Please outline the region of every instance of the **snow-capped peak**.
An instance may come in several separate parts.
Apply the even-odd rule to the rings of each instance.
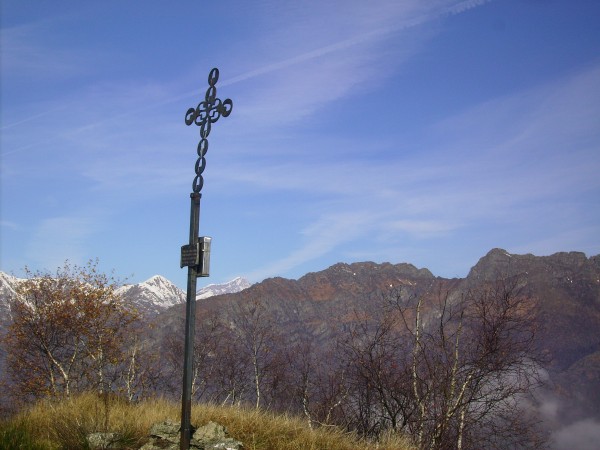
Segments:
[[[3,272],[0,272],[0,296],[5,297],[11,297],[16,295],[16,287],[25,280],[13,276]]]
[[[173,306],[186,302],[186,293],[162,275],[155,275],[142,283],[125,285],[118,288],[115,293],[120,295],[124,300],[135,307],[144,314],[155,315]],[[221,284],[209,284],[197,292],[197,299],[204,299],[212,296],[239,292],[251,286],[247,280],[240,276],[228,282]],[[5,312],[1,310],[8,309],[8,299],[16,295],[16,288],[23,280],[7,274],[0,271],[0,313]]]
[[[185,293],[169,280],[160,275],[156,275],[139,284],[122,286],[117,291],[123,298],[136,304],[140,309],[147,313],[156,314],[163,310],[178,304],[185,302]]]
[[[2,327],[3,322],[9,323],[12,319],[12,316],[9,304],[11,300],[17,298],[17,289],[19,285],[25,281],[25,280],[0,271],[0,330]]]
[[[251,286],[251,283],[247,280],[241,277],[237,277],[232,280],[228,282],[220,284],[210,284],[203,288],[197,291],[196,300],[205,299],[214,296],[219,295],[236,293],[244,290]]]
[[[139,285],[147,289],[153,293],[158,297],[163,297],[168,296],[180,289],[163,276],[155,275],[149,279]]]

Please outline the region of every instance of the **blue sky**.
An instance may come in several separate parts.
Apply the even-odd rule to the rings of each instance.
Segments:
[[[597,1],[520,0],[344,1],[94,2],[1,1],[1,143],[0,270],[20,275],[23,267],[54,269],[67,259],[78,264],[99,257],[101,268],[138,282],[160,273],[184,288],[187,271],[179,268],[179,250],[188,239],[189,203],[199,131],[184,124],[184,113],[203,98],[210,68],[220,68],[217,96],[234,100],[233,114],[217,123],[210,134],[199,234],[213,236],[211,276],[198,284],[222,282],[239,275],[257,281],[274,276],[295,278],[341,261],[409,262],[445,277],[463,276],[490,248],[501,247],[511,252],[545,255],[560,251],[583,251],[589,256],[600,253],[600,5]]]

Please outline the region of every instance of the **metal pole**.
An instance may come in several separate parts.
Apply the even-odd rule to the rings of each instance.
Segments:
[[[208,262],[210,255],[210,238],[204,237],[202,249],[199,242],[199,226],[201,190],[204,182],[202,174],[206,165],[205,156],[208,150],[208,137],[212,126],[221,116],[226,117],[231,113],[233,104],[229,98],[223,101],[216,97],[216,86],[219,76],[218,68],[213,68],[209,74],[208,81],[209,87],[206,92],[205,97],[195,108],[189,108],[185,115],[185,125],[197,124],[200,128],[200,140],[197,150],[198,157],[195,167],[195,177],[192,184],[190,222],[189,244],[181,247],[181,267],[188,266],[184,356],[182,401],[180,450],[189,450],[191,435],[191,401],[193,374],[195,319],[196,297],[196,283],[199,276],[208,276]]]
[[[181,432],[180,449],[185,450],[189,449],[191,434],[191,400],[193,376],[194,345],[195,327],[196,289],[198,272],[198,266],[194,265],[189,265],[188,270],[186,305],[185,340],[184,353],[183,383],[181,425]],[[191,201],[189,245],[196,245],[199,233],[200,193],[190,193]]]

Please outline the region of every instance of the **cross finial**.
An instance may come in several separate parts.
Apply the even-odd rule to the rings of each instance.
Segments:
[[[199,193],[203,186],[203,179],[202,174],[206,165],[206,161],[205,156],[208,149],[208,135],[210,134],[212,123],[216,123],[221,116],[226,117],[231,113],[233,104],[231,99],[227,99],[223,101],[216,97],[217,90],[215,86],[219,77],[219,72],[217,68],[213,68],[210,72],[208,78],[208,82],[209,86],[205,95],[205,100],[199,103],[196,108],[189,108],[185,115],[185,122],[188,126],[194,123],[200,127],[200,140],[197,150],[198,158],[196,162],[195,169],[196,175],[193,182],[193,193]]]

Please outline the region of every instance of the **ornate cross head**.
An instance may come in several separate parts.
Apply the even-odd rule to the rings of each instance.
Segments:
[[[208,137],[211,130],[212,124],[217,122],[220,117],[228,117],[232,110],[233,104],[231,99],[227,99],[223,101],[216,97],[217,93],[216,84],[219,77],[219,72],[217,68],[213,68],[210,72],[208,78],[208,82],[209,86],[206,92],[204,101],[200,102],[196,108],[189,108],[185,115],[185,122],[188,126],[194,123],[200,127],[200,140],[197,150],[198,158],[196,162],[195,169],[196,175],[193,182],[193,192],[198,194],[201,190],[204,182],[202,175],[206,165],[206,161],[205,156],[208,150]]]

